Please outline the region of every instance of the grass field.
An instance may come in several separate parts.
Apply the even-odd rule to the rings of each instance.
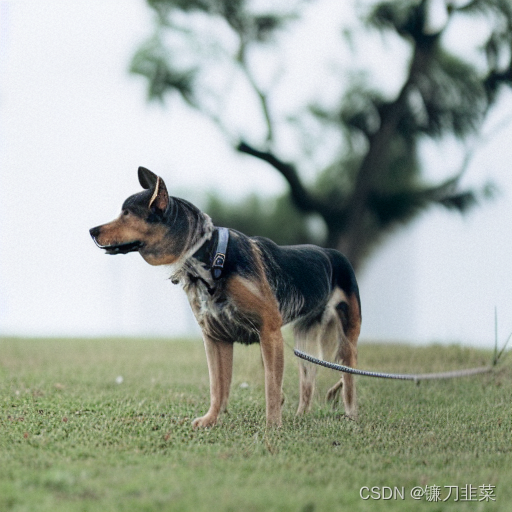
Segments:
[[[195,511],[285,511],[308,512],[331,511],[509,511],[512,503],[512,357],[507,357],[494,373],[456,380],[414,383],[357,378],[360,418],[354,423],[326,404],[322,396],[338,375],[332,371],[321,369],[316,404],[310,416],[295,418],[298,399],[297,361],[288,347],[286,352],[285,401],[282,430],[266,432],[264,418],[263,375],[258,347],[237,346],[230,412],[217,428],[193,432],[190,421],[207,410],[209,397],[207,368],[202,343],[195,341],[112,339],[29,340],[0,338],[0,511]],[[361,343],[359,353],[360,367],[385,371],[429,372],[488,364],[491,353],[452,346],[415,347]],[[453,495],[445,501],[429,501],[427,494],[415,501],[410,491],[417,486],[431,494],[440,486],[440,500],[446,499],[449,485]],[[404,498],[378,499],[371,487],[404,489]]]

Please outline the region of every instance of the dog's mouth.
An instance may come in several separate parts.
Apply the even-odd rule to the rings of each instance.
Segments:
[[[130,252],[135,252],[139,250],[143,245],[143,243],[139,241],[132,242],[122,244],[113,245],[102,247],[107,252],[105,253],[113,255],[118,254],[126,254]]]
[[[135,241],[121,244],[105,245],[100,245],[94,237],[93,238],[96,244],[99,248],[104,249],[106,253],[112,255],[121,254],[125,254],[138,251],[144,244],[139,241]]]

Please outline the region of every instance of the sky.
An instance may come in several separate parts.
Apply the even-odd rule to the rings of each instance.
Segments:
[[[112,257],[97,249],[87,230],[115,218],[125,197],[138,191],[137,168],[142,165],[163,176],[171,194],[194,200],[213,190],[234,199],[249,193],[272,194],[286,190],[284,180],[265,164],[231,150],[220,133],[206,119],[176,101],[161,105],[147,103],[145,81],[128,73],[130,60],[139,45],[152,34],[152,14],[143,0],[92,0],[88,2],[0,0],[0,335],[29,336],[171,336],[200,334],[182,291],[168,280],[166,269],[150,267],[136,254]],[[496,198],[463,217],[434,209],[389,239],[362,270],[359,276],[363,314],[362,339],[422,343],[434,342],[489,346],[494,344],[494,310],[498,311],[500,341],[512,331],[512,231],[509,224],[512,217],[512,125],[506,121],[512,116],[512,96],[507,95],[489,121],[477,143],[478,149],[464,178],[464,185],[481,185],[492,180],[500,190]],[[424,147],[424,155],[431,163],[432,177],[438,178],[456,167],[459,157],[450,145]],[[333,43],[332,33],[308,45],[309,53],[303,57],[314,61],[316,52]],[[329,11],[319,11],[301,38],[321,31]],[[379,64],[371,52],[365,56],[371,65]]]

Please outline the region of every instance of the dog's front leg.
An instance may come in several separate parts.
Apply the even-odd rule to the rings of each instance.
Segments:
[[[265,383],[266,407],[266,419],[267,427],[274,426],[280,427],[282,422],[281,408],[282,404],[282,388],[284,369],[284,342],[280,328],[269,330],[263,329],[260,335],[260,339],[261,351],[264,365]]]
[[[204,334],[204,342],[209,372],[210,388],[210,407],[207,413],[203,416],[195,419],[192,424],[194,428],[201,427],[210,427],[216,425],[219,413],[225,411],[227,407],[232,376],[233,356],[233,343],[214,340]]]

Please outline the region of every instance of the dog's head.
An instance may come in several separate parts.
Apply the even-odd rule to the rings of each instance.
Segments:
[[[139,167],[138,172],[139,182],[145,190],[130,197],[124,202],[120,216],[111,222],[91,229],[90,234],[97,245],[109,254],[122,254],[138,251],[147,262],[153,265],[174,264],[210,236],[213,228],[210,218],[189,202],[175,197],[170,197],[163,179],[143,167]]]

